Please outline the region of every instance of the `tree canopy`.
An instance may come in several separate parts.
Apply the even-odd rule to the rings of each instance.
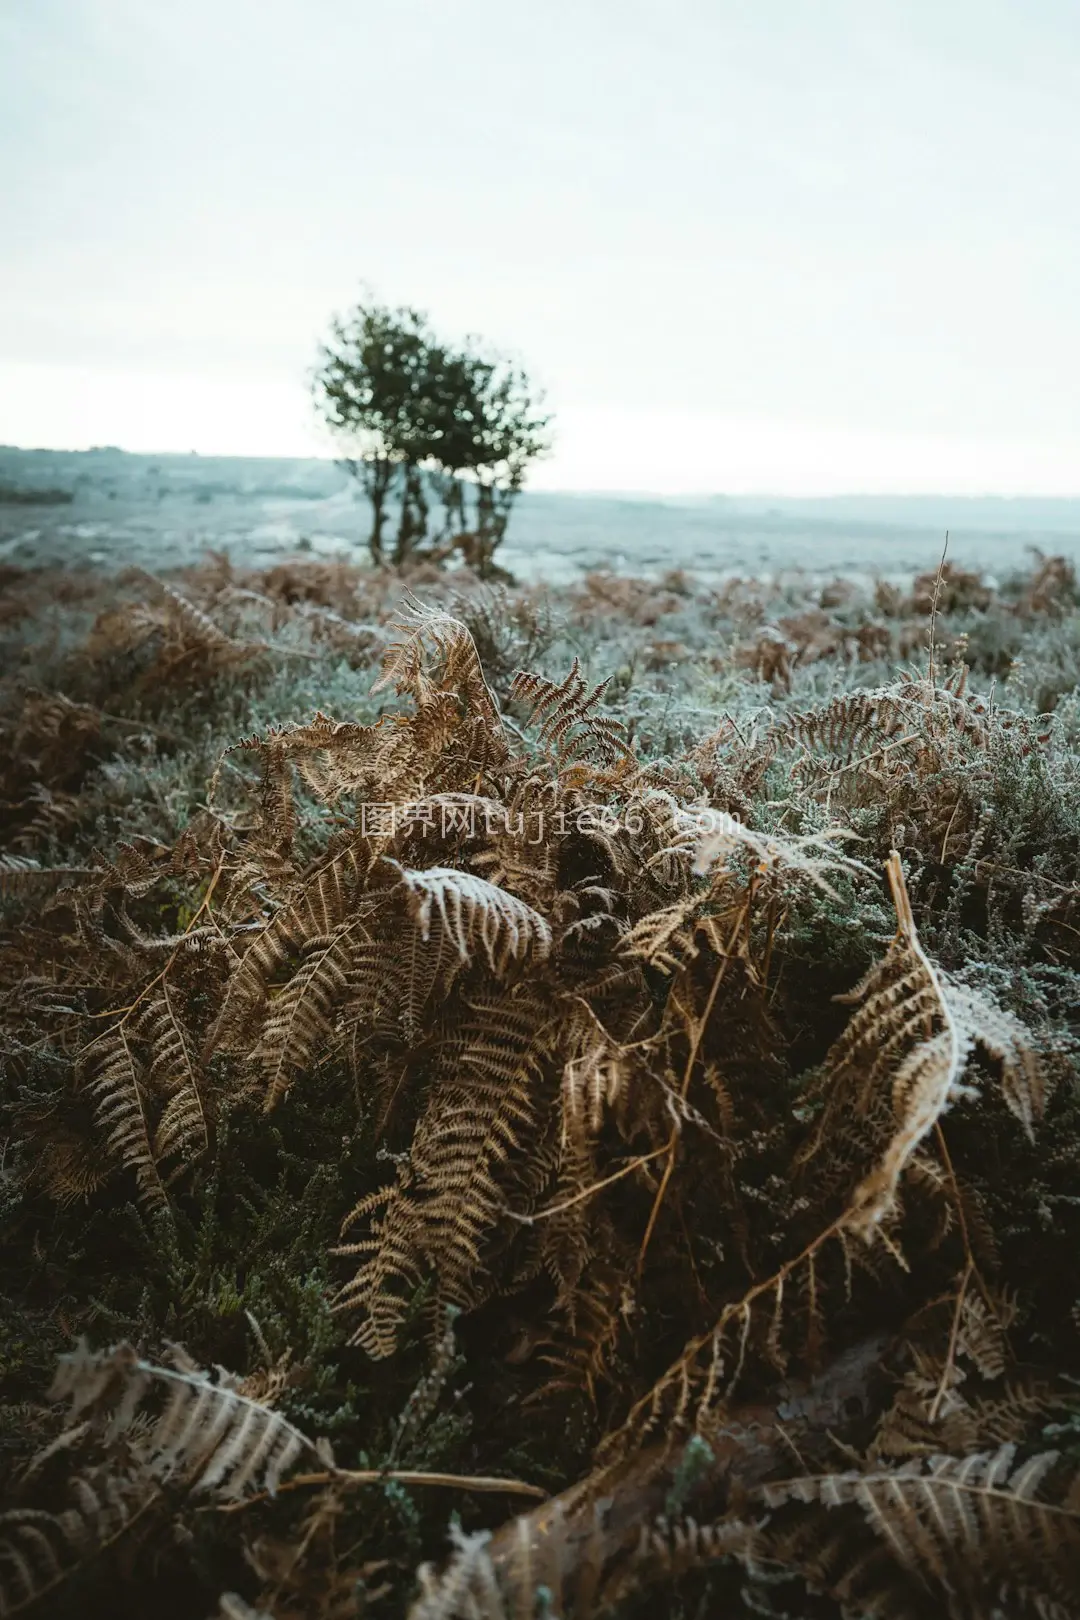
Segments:
[[[549,449],[550,417],[544,413],[542,397],[522,367],[472,337],[456,346],[440,339],[423,313],[411,307],[390,307],[368,299],[332,322],[329,339],[321,347],[314,382],[315,406],[344,451],[343,462],[361,483],[372,508],[369,546],[374,560],[400,564],[420,555],[442,561],[457,552],[484,574],[494,572],[493,554],[505,535],[513,504],[532,462]],[[388,549],[387,528],[395,509],[398,523]]]

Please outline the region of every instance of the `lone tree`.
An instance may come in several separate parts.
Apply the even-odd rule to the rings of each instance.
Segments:
[[[548,450],[550,418],[542,413],[540,396],[522,369],[470,338],[458,349],[438,339],[421,311],[364,302],[333,322],[329,341],[321,347],[314,383],[315,405],[344,450],[343,463],[361,483],[373,509],[369,545],[376,563],[386,558],[385,534],[391,509],[396,506],[397,524],[391,559],[396,565],[420,556],[442,561],[457,551],[484,576],[494,571],[493,554],[504,537],[514,500],[523,486],[530,462]],[[442,513],[435,529],[431,496]]]
[[[475,519],[473,524],[477,553],[473,559],[482,574],[490,564],[491,554],[504,537],[514,501],[522,489],[531,462],[548,451],[550,418],[540,413],[539,402],[526,373],[498,355],[487,356],[473,348],[466,357],[470,386],[469,401],[471,430],[468,454],[461,467],[474,489]]]

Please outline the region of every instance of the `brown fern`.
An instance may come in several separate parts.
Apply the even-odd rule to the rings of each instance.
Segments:
[[[1005,1101],[1030,1133],[1033,1118],[1042,1110],[1044,1088],[1039,1065],[1028,1035],[1020,1024],[982,996],[952,982],[929,960],[918,939],[899,856],[894,853],[886,866],[899,927],[887,954],[843,1000],[859,1008],[826,1062],[821,1089],[828,1100],[805,1160],[826,1154],[855,1121],[864,1126],[869,1139],[878,1141],[874,1164],[864,1173],[852,1193],[846,1229],[864,1234],[894,1210],[901,1177],[919,1147],[949,1107],[965,1095],[964,1078],[970,1056],[977,1045],[1000,1063]]]
[[[1007,1443],[994,1452],[957,1457],[942,1456],[885,1470],[809,1476],[765,1487],[764,1498],[772,1507],[788,1501],[817,1502],[832,1510],[856,1506],[893,1561],[942,1601],[950,1615],[968,1615],[993,1599],[1006,1583],[1024,1584],[1051,1599],[1074,1605],[1080,1598],[1080,1509],[1073,1471],[1061,1469],[1057,1452],[1041,1452],[1018,1462],[1016,1446]]]
[[[338,1253],[370,1255],[338,1297],[338,1310],[363,1309],[366,1317],[353,1338],[375,1356],[392,1354],[415,1286],[429,1272],[436,1278],[436,1307],[474,1305],[492,1285],[484,1266],[484,1240],[495,1230],[507,1203],[504,1167],[514,1154],[525,1155],[542,1130],[544,1110],[554,1099],[544,1088],[545,1026],[551,1041],[551,1013],[544,999],[522,988],[470,1003],[453,1035],[443,1042],[434,1066],[437,1078],[413,1137],[407,1176],[362,1202],[348,1219],[346,1227],[383,1204],[369,1239],[344,1245]]]
[[[541,747],[553,751],[562,767],[584,757],[606,763],[621,758],[633,758],[621,723],[594,713],[602,701],[608,682],[603,681],[591,688],[581,675],[579,662],[576,656],[569,672],[561,683],[554,683],[538,675],[523,671],[516,674],[510,690],[511,699],[522,703],[527,708],[529,724],[539,725],[538,740]]]
[[[160,1507],[161,1493],[154,1481],[135,1466],[123,1472],[107,1464],[72,1475],[68,1483],[69,1506],[58,1512],[27,1508],[0,1513],[0,1616],[6,1618],[20,1613],[55,1592],[75,1570],[89,1563]]]
[[[149,1204],[164,1203],[165,1196],[154,1152],[148,1114],[147,1084],[144,1071],[134,1052],[131,1037],[122,1021],[96,1040],[83,1055],[86,1090],[94,1103],[95,1121],[107,1149],[117,1161],[134,1170],[142,1198]]]
[[[279,1414],[243,1395],[226,1381],[215,1381],[177,1352],[174,1367],[163,1367],[141,1360],[130,1346],[124,1343],[107,1352],[93,1353],[83,1341],[75,1351],[61,1358],[50,1396],[55,1401],[68,1400],[70,1421],[107,1414],[110,1438],[128,1431],[152,1398],[158,1399],[158,1408],[132,1441],[135,1456],[149,1477],[164,1484],[175,1480],[193,1492],[211,1492],[225,1500],[237,1500],[250,1491],[275,1491],[284,1474],[300,1459],[324,1464],[325,1456]]]

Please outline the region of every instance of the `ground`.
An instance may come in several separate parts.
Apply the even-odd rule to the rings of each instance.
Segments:
[[[154,520],[102,481],[73,500],[4,507],[2,915],[0,1475],[13,1515],[0,1523],[0,1611],[72,1614],[525,1620],[525,1615],[1072,1615],[1080,1612],[1075,1372],[1080,1295],[1076,1012],[1080,982],[1080,595],[1067,546],[1031,559],[1014,540],[980,571],[921,535],[921,573],[848,531],[807,570],[708,558],[706,566],[585,567],[612,554],[579,546],[554,580],[486,588],[467,573],[372,571],[326,527],[290,553],[297,513],[348,499],[286,490],[162,494]],[[279,531],[250,537],[251,500],[290,506]]]
[[[597,568],[650,576],[680,566],[711,582],[738,573],[761,578],[788,569],[867,581],[878,574],[899,580],[936,565],[948,529],[954,562],[1001,579],[1023,565],[1029,546],[1080,561],[1080,500],[917,497],[851,497],[826,500],[626,497],[524,493],[500,560],[521,581],[563,584]],[[196,564],[209,549],[228,551],[246,566],[269,566],[303,546],[316,555],[362,560],[367,524],[365,506],[347,475],[330,461],[135,455],[108,449],[85,453],[29,452],[0,447],[0,560],[118,567]]]

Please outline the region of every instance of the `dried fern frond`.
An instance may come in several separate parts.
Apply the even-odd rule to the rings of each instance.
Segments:
[[[838,827],[802,837],[783,838],[760,833],[725,814],[707,807],[682,807],[670,793],[649,790],[634,800],[649,817],[656,834],[656,845],[648,860],[648,868],[667,886],[683,890],[676,900],[639,918],[627,933],[622,950],[670,972],[690,961],[699,951],[695,936],[700,918],[712,913],[725,889],[750,882],[755,892],[768,882],[776,894],[785,884],[802,878],[832,898],[838,898],[827,874],[842,872],[855,877],[865,870],[861,863],[840,853],[838,845],[853,835]],[[704,876],[711,881],[686,890],[692,878]]]
[[[122,1165],[135,1171],[141,1197],[149,1204],[163,1204],[166,1199],[155,1157],[147,1111],[146,1081],[144,1071],[133,1050],[129,1034],[122,1021],[95,1041],[83,1054],[82,1067],[89,1073],[86,1088],[94,1103],[95,1121],[108,1149]]]
[[[470,962],[481,946],[492,974],[501,979],[512,962],[521,962],[527,957],[543,961],[551,952],[552,938],[549,923],[521,900],[484,878],[452,868],[434,867],[421,870],[401,870],[401,882],[409,896],[409,911],[423,941],[428,942],[435,927],[452,945],[462,963]]]
[[[1051,1599],[1075,1602],[1080,1598],[1080,1508],[1073,1470],[1062,1470],[1057,1452],[1041,1452],[1018,1462],[1016,1445],[1007,1444],[992,1452],[959,1457],[941,1456],[887,1470],[854,1471],[789,1480],[764,1487],[765,1502],[774,1507],[786,1502],[820,1503],[831,1510],[856,1505],[890,1557],[934,1594],[946,1598],[950,1614],[968,1614],[979,1597],[992,1597],[1004,1581],[1025,1582]]]
[[[699,1523],[691,1516],[671,1519],[663,1514],[651,1524],[642,1525],[638,1541],[621,1566],[609,1574],[602,1587],[597,1612],[613,1614],[624,1600],[652,1587],[671,1584],[689,1572],[730,1558],[744,1564],[754,1564],[761,1538],[758,1525],[737,1517],[726,1518],[714,1523]]]
[[[556,1309],[565,1325],[565,1333],[558,1330],[544,1359],[556,1369],[559,1388],[572,1381],[594,1392],[596,1379],[602,1374],[622,1324],[619,1308],[625,1303],[626,1273],[614,1263],[590,1263],[617,1248],[610,1220],[593,1191],[603,1179],[596,1165],[599,1139],[604,1120],[612,1117],[627,1083],[629,1065],[606,1033],[591,1020],[577,1039],[570,1031],[570,1053],[563,1065],[559,1095],[557,1156],[549,1204],[532,1218],[539,1221],[539,1252],[542,1264],[557,1286]]]
[[[796,716],[779,729],[781,740],[801,741],[806,747],[820,747],[836,763],[847,765],[862,754],[868,754],[874,746],[895,745],[901,737],[907,744],[915,740],[914,719],[908,705],[909,692],[897,685],[874,690],[843,693],[821,707]]]
[[[830,896],[836,898],[836,893],[824,874],[830,870],[854,873],[860,869],[859,864],[836,853],[837,844],[854,836],[850,830],[837,826],[820,833],[792,839],[781,839],[760,834],[723,814],[704,812],[705,820],[715,822],[713,827],[706,826],[700,834],[694,858],[694,871],[699,874],[710,872],[734,850],[744,850],[753,857],[760,873],[775,871],[784,875],[801,874]]]
[[[6,897],[29,891],[46,891],[74,878],[88,876],[93,869],[88,867],[76,866],[43,867],[35,859],[10,854],[0,855],[0,897]]]
[[[392,685],[399,693],[411,695],[422,708],[439,691],[452,691],[460,695],[469,708],[496,730],[501,724],[497,702],[486,680],[472,635],[466,625],[443,610],[427,607],[408,594],[391,630],[398,636],[384,655],[381,674],[372,688],[373,693]],[[438,682],[429,674],[427,649],[430,644],[443,663]]]
[[[397,1006],[406,1034],[416,1035],[426,1008],[445,999],[457,974],[478,960],[499,980],[528,961],[544,962],[552,951],[552,932],[546,920],[517,897],[473,873],[445,867],[407,868],[387,856],[376,863],[367,880],[353,845],[305,879],[294,902],[275,917],[249,947],[233,977],[207,1045],[251,1054],[264,1070],[267,1082],[266,1107],[274,1107],[297,1075],[315,1064],[320,1050],[332,1045],[340,1016],[354,1026],[377,1023],[385,1006]]]
[[[282,1100],[296,1076],[318,1063],[320,1048],[330,1043],[337,1008],[346,1000],[360,961],[374,959],[373,935],[361,917],[336,929],[327,937],[316,937],[304,943],[300,967],[272,999],[253,1056],[263,1069],[267,1087],[264,1106],[268,1112]]]
[[[161,602],[175,618],[178,624],[182,625],[195,636],[208,644],[229,643],[230,639],[207,614],[178,590],[157,576],[137,567],[132,575],[151,597]]]
[[[279,1415],[241,1393],[223,1376],[213,1380],[176,1351],[172,1368],[141,1360],[128,1343],[96,1354],[81,1339],[75,1351],[60,1357],[50,1399],[67,1402],[74,1425],[35,1460],[38,1468],[63,1445],[80,1446],[92,1436],[106,1449],[106,1461],[72,1475],[68,1483],[71,1505],[57,1513],[20,1508],[0,1516],[0,1616],[14,1615],[46,1595],[162,1503],[164,1488],[211,1495],[220,1502],[237,1502],[252,1494],[275,1492],[285,1474],[302,1458],[325,1474],[330,1457]]]
[[[264,735],[249,736],[225,751],[218,765],[211,800],[225,762],[233,752],[241,751],[259,756],[262,776],[259,789],[259,824],[252,841],[261,854],[274,849],[282,859],[288,854],[297,825],[291,778],[293,766],[317,799],[331,806],[350,794],[364,791],[376,782],[382,787],[396,780],[400,768],[394,763],[410,742],[408,729],[388,716],[370,726],[335,720],[317,710],[311,720],[303,724],[271,729]]]
[[[531,1152],[556,1095],[554,1083],[545,1084],[545,1062],[559,1034],[548,999],[526,984],[471,1000],[434,1058],[436,1077],[413,1135],[407,1171],[385,1190],[362,1201],[346,1222],[346,1227],[383,1205],[367,1239],[341,1246],[337,1253],[370,1255],[340,1292],[334,1308],[366,1312],[353,1340],[377,1358],[393,1354],[412,1294],[425,1274],[434,1274],[436,1318],[445,1306],[470,1307],[492,1290],[495,1280],[484,1267],[484,1244],[508,1206],[508,1187],[517,1182],[516,1195],[524,1203],[548,1167]]]
[[[408,1610],[408,1620],[526,1620],[525,1611],[506,1607],[487,1550],[490,1533],[483,1531],[467,1534],[453,1523],[450,1532],[455,1553],[446,1571],[438,1574],[431,1564],[423,1564],[416,1571],[420,1594]],[[535,1616],[537,1598],[534,1591],[531,1598],[528,1620]]]
[[[135,1467],[123,1473],[107,1465],[72,1475],[68,1483],[69,1506],[56,1513],[35,1509],[15,1509],[0,1515],[0,1614],[5,1620],[38,1603],[66,1581],[75,1569],[91,1560],[160,1504],[160,1492],[154,1480]]]
[[[826,1155],[855,1128],[864,1130],[874,1161],[854,1189],[845,1223],[849,1231],[866,1233],[895,1209],[899,1181],[920,1145],[953,1102],[968,1094],[963,1081],[970,1054],[979,1045],[1001,1064],[1004,1099],[1028,1131],[1042,1105],[1043,1087],[1039,1065],[1026,1029],[984,997],[952,982],[927,956],[917,935],[899,855],[893,852],[886,867],[898,919],[897,931],[886,955],[843,1000],[859,1008],[827,1058],[821,1088],[827,1103],[813,1140],[803,1154],[804,1162]]]
[[[153,1152],[156,1162],[177,1157],[188,1160],[205,1151],[209,1145],[209,1128],[205,1076],[194,1054],[194,1042],[180,1015],[175,992],[164,975],[158,987],[139,1010],[136,1025],[140,1038],[149,1044],[151,1055],[147,1078],[148,1086],[166,1101],[154,1134]]]
[[[1019,1020],[996,1004],[990,997],[960,983],[951,975],[946,981],[948,994],[957,1020],[973,1042],[998,1066],[1003,1097],[1010,1111],[1021,1123],[1030,1141],[1034,1139],[1034,1126],[1043,1114],[1047,1098],[1047,1079],[1028,1030]]]
[[[243,661],[266,649],[264,643],[234,640],[205,612],[174,586],[145,570],[135,569],[135,575],[148,593],[164,610],[167,622],[181,641],[188,644],[183,656],[190,656],[191,647],[209,653],[214,663],[222,667]]]
[[[625,728],[619,721],[595,715],[609,683],[606,679],[590,689],[580,670],[579,660],[575,657],[569,672],[561,683],[555,683],[535,673],[522,671],[515,675],[509,696],[527,707],[529,725],[539,724],[538,740],[541,747],[553,751],[561,767],[585,758],[607,763],[621,758],[633,761],[634,756],[626,740]]]
[[[940,1357],[915,1352],[915,1362],[879,1423],[870,1454],[873,1461],[972,1453],[1007,1443],[1021,1444],[1039,1435],[1055,1410],[1060,1410],[1063,1395],[1040,1381],[1010,1382],[999,1395],[973,1394],[959,1348],[952,1364],[943,1363]],[[968,1295],[973,1304],[983,1305],[978,1296]]]
[[[755,1527],[738,1520],[700,1525],[690,1517],[670,1523],[663,1517],[642,1525],[636,1539],[605,1565],[605,1539],[599,1516],[594,1535],[566,1525],[562,1537],[554,1533],[541,1549],[533,1549],[524,1534],[514,1556],[493,1561],[490,1536],[485,1531],[466,1536],[456,1525],[451,1526],[452,1556],[445,1569],[437,1574],[429,1564],[416,1571],[421,1592],[408,1611],[408,1620],[536,1620],[537,1615],[568,1615],[580,1620],[619,1613],[622,1602],[654,1586],[671,1583],[689,1571],[729,1557],[749,1558],[756,1539]]]
[[[108,1351],[95,1353],[82,1340],[76,1350],[61,1357],[49,1398],[69,1401],[71,1421],[87,1416],[105,1423],[109,1441],[128,1434],[131,1452],[147,1476],[161,1483],[174,1482],[193,1492],[211,1492],[222,1500],[236,1500],[260,1490],[273,1494],[284,1476],[301,1458],[325,1468],[326,1456],[280,1414],[247,1397],[225,1381],[216,1381],[178,1355],[176,1367],[163,1367],[140,1359],[130,1345],[123,1343]],[[137,1413],[152,1420],[133,1429]]]
[[[623,952],[665,972],[673,974],[699,952],[694,937],[694,924],[704,904],[704,896],[693,893],[659,910],[650,912],[636,922],[626,934],[622,942]]]
[[[359,899],[368,861],[367,850],[352,841],[346,847],[321,860],[296,883],[290,903],[284,905],[260,929],[244,953],[230,979],[218,1013],[206,1038],[204,1057],[216,1050],[248,1051],[265,1021],[270,991],[275,982],[289,975],[291,961],[312,942],[333,941],[352,921],[363,922]]]

